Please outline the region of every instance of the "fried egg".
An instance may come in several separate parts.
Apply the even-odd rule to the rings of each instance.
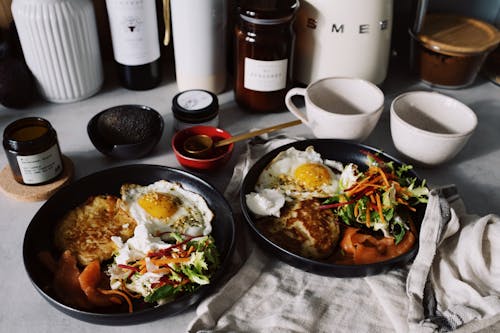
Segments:
[[[166,232],[177,232],[193,236],[206,235],[210,234],[212,229],[211,224],[214,215],[201,195],[184,189],[180,184],[175,183],[164,180],[161,180],[146,186],[132,184],[125,184],[120,188],[121,196],[121,205],[137,223],[139,225],[145,225],[148,230],[154,237]]]
[[[333,196],[338,193],[338,182],[339,176],[335,174],[322,158],[320,154],[314,150],[314,147],[310,146],[303,151],[298,150],[293,147],[279,153],[266,167],[258,178],[255,188],[258,193],[265,189],[276,189],[282,192],[289,199],[295,199],[304,200],[314,198],[325,198]]]

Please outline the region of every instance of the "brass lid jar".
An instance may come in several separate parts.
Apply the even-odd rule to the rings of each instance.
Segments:
[[[295,39],[295,33],[293,29],[293,23],[299,4],[298,0],[241,0],[239,7],[239,21],[235,29],[235,100],[244,109],[256,112],[277,112],[285,109],[284,98],[292,82],[292,70]]]

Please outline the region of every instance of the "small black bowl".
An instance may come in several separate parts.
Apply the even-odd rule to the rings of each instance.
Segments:
[[[232,211],[228,203],[220,192],[211,185],[200,178],[188,172],[163,166],[143,164],[132,164],[103,170],[82,178],[58,191],[40,208],[31,221],[25,233],[23,247],[23,256],[25,269],[34,287],[48,303],[60,311],[72,317],[84,321],[104,325],[129,325],[142,323],[177,314],[184,311],[199,302],[224,281],[231,262],[231,257],[234,247],[236,227]],[[141,185],[147,185],[162,179],[181,184],[184,189],[200,194],[214,213],[215,217],[212,223],[212,234],[220,254],[221,265],[211,279],[210,284],[202,286],[192,293],[183,295],[166,304],[139,308],[132,313],[110,313],[100,312],[99,308],[94,311],[84,311],[65,304],[57,298],[52,287],[53,276],[48,269],[39,259],[38,254],[43,251],[58,253],[53,242],[55,225],[59,219],[72,209],[84,202],[91,196],[102,194],[107,194],[119,196],[120,188],[124,183],[133,183]]]
[[[118,159],[133,159],[142,157],[150,153],[158,143],[163,133],[164,123],[162,116],[155,110],[146,105],[120,105],[112,107],[100,112],[90,119],[87,128],[88,135],[91,141],[98,151],[110,157]]]

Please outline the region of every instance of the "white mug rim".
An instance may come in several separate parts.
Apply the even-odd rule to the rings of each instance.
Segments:
[[[315,106],[316,110],[320,112],[340,117],[351,118],[360,118],[369,116],[375,114],[380,111],[384,109],[384,101],[385,97],[383,92],[378,86],[371,82],[362,78],[343,76],[338,77],[326,77],[312,82],[305,88],[305,92],[304,96],[307,102]],[[322,108],[312,101],[309,95],[309,91],[315,86],[325,81],[332,81],[335,80],[341,81],[342,80],[356,82],[360,82],[367,85],[375,91],[378,96],[382,98],[378,106],[372,110],[365,112],[353,114],[348,114],[338,113],[333,111],[329,111]]]

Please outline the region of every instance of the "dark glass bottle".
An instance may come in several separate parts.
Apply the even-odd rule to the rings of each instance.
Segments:
[[[134,90],[144,90],[151,89],[157,86],[161,80],[160,51],[156,6],[156,1],[106,0],[106,3],[110,26],[114,57],[117,64],[118,76],[121,83],[124,87]]]
[[[239,22],[235,28],[235,98],[237,103],[246,110],[257,112],[277,112],[285,109],[284,101],[286,93],[291,87],[292,79],[293,57],[295,38],[295,33],[293,29],[293,22],[300,3],[296,0],[241,0],[239,8]]]

